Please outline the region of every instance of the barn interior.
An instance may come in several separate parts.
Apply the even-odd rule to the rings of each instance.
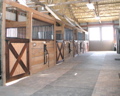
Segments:
[[[119,82],[120,74],[119,72],[120,68],[119,64],[120,44],[120,0],[0,0],[0,30],[1,34],[0,41],[0,47],[1,51],[0,58],[0,83],[1,87],[0,96],[16,96],[17,93],[21,96],[119,96],[120,94],[118,91],[120,83]],[[14,92],[16,88],[18,89],[16,93]],[[12,82],[18,82],[16,83],[11,85]],[[29,84],[32,82],[33,86]],[[24,91],[20,91],[21,88]]]

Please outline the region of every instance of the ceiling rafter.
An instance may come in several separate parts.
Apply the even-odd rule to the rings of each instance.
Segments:
[[[80,9],[85,13],[86,13],[86,10],[82,9],[80,8],[82,7],[78,7],[74,4],[72,4],[73,6]],[[89,14],[88,12],[88,14],[93,16],[94,18],[94,13]],[[73,15],[74,13],[76,11],[73,11]]]
[[[99,10],[99,12],[106,12],[113,11],[113,12],[117,11],[117,14],[119,10],[120,12],[120,9],[116,9],[112,10],[113,9],[106,9],[108,10],[104,9],[103,10]],[[86,11],[86,13],[84,12],[82,12],[78,10],[79,11],[75,11],[73,12],[74,14],[81,13],[87,14],[92,12],[94,11]]]
[[[52,3],[50,4],[45,1],[47,0],[44,0],[45,2],[42,2],[42,4],[44,3],[45,6],[50,6],[50,9],[54,9],[54,10],[58,9],[60,10],[56,12],[71,18],[78,22],[79,22],[79,23],[84,21],[85,23],[88,20],[89,23],[90,19],[85,17],[90,17],[92,22],[94,21],[95,22],[99,21],[95,19],[95,16],[99,16],[101,17],[102,15],[101,21],[105,20],[106,17],[106,20],[111,20],[109,21],[114,20],[118,18],[117,14],[118,15],[120,11],[120,6],[119,8],[120,2],[120,0],[90,0],[90,1],[88,0],[52,0]],[[86,4],[91,1],[94,5],[95,6],[95,10],[89,10],[86,5]],[[41,7],[41,4],[36,6],[33,2],[33,5],[29,5],[35,9],[35,7]],[[60,18],[64,20],[65,19],[63,15],[63,17],[61,16]],[[38,2],[39,2],[44,1],[42,0],[38,0]],[[44,11],[45,14],[48,11]],[[30,0],[28,1],[32,2]],[[80,19],[77,18],[79,17]],[[31,0],[33,1],[35,0]],[[111,19],[110,17],[111,15]],[[59,18],[59,15],[58,16]]]
[[[115,2],[111,3],[113,2],[109,3],[99,3],[98,1],[98,5],[107,5],[111,4],[111,5],[119,4],[120,2]],[[81,5],[77,6],[76,4],[76,7],[86,7],[86,5]],[[86,3],[87,5],[87,2]],[[118,6],[119,6],[120,5],[118,5]]]
[[[110,16],[99,16],[102,17],[116,17],[120,15],[112,15]],[[80,19],[91,18],[95,18],[93,17],[86,17],[80,18],[82,17],[76,17],[76,18]]]
[[[74,19],[78,24],[78,21],[74,15],[72,9],[70,5],[67,5],[67,6],[69,10],[69,12],[73,18],[71,19]],[[67,1],[69,0],[65,0]]]

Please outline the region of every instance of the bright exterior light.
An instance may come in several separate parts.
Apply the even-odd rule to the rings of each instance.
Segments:
[[[92,4],[94,3],[89,3],[87,4],[86,4],[89,9],[95,9],[94,5]]]
[[[98,16],[96,16],[95,19],[99,20],[101,18]]]

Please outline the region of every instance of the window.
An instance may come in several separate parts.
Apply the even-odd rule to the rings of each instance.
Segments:
[[[85,33],[80,33],[79,31],[78,36],[78,40],[85,40]]]
[[[62,34],[56,34],[56,40],[62,40]]]
[[[100,28],[98,27],[92,27],[94,28],[89,28],[89,40],[94,41],[100,41]]]
[[[18,28],[7,28],[6,31],[6,37],[11,38],[20,38],[25,39],[26,37],[26,27],[20,27]]]
[[[32,39],[48,39],[52,40],[53,38],[53,31],[54,33],[53,29],[53,25],[45,22],[34,19],[33,20],[33,26],[32,35]]]
[[[72,40],[73,38],[73,31],[71,29],[67,29],[66,27],[65,32],[65,37],[64,35],[65,40]]]
[[[109,27],[102,27],[102,40],[113,40],[113,27],[111,26],[107,26]]]
[[[17,37],[17,30],[18,32],[17,28],[8,28],[7,31],[6,37],[15,37],[13,38]]]

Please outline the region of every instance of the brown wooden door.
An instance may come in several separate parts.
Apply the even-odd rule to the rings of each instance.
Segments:
[[[78,41],[75,41],[74,39],[74,44],[73,42],[74,45],[73,47],[74,51],[74,56],[77,56],[78,54]]]
[[[56,49],[57,47],[56,52],[56,59],[57,63],[65,61],[64,60],[64,44],[63,40],[57,40],[56,45]]]
[[[30,74],[29,69],[29,40],[27,39],[6,39],[6,82],[9,82],[13,80],[21,78]]]

